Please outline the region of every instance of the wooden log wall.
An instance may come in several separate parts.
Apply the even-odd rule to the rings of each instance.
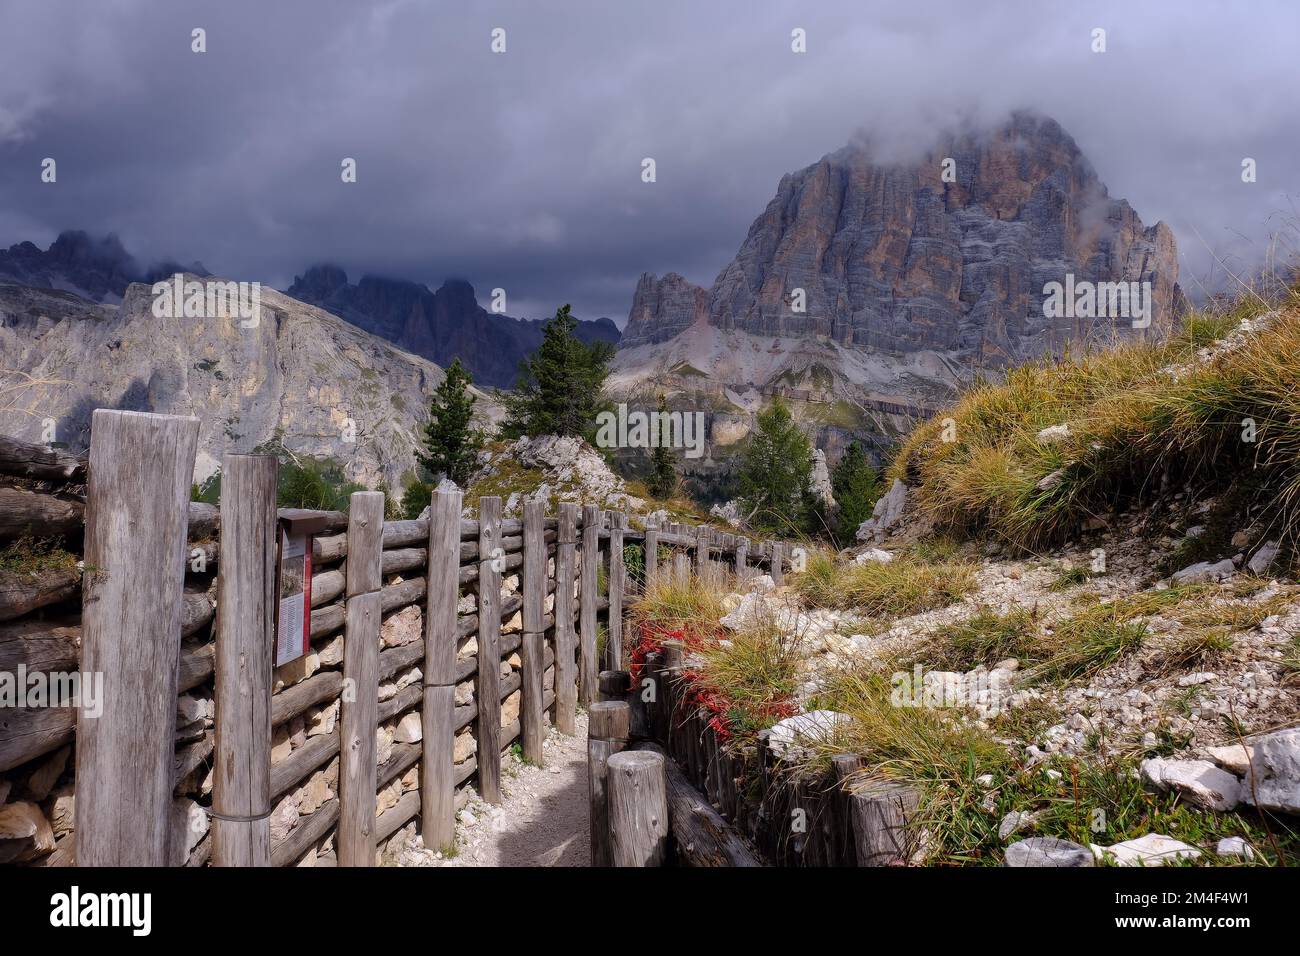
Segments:
[[[906,866],[918,849],[914,818],[919,794],[910,786],[867,773],[859,756],[848,753],[834,757],[829,772],[820,776],[804,775],[785,765],[768,748],[768,731],[759,732],[756,742],[740,745],[720,739],[708,712],[689,702],[681,646],[668,642],[646,661],[646,677],[657,689],[645,723],[645,737],[632,733],[634,749],[651,749],[668,759],[669,820],[679,866],[752,866],[764,863],[785,866]]]
[[[429,847],[448,847],[454,839],[454,818],[471,785],[480,789],[516,740],[526,758],[540,763],[547,726],[573,734],[578,701],[597,697],[597,636],[604,633],[606,663],[627,659],[622,614],[642,582],[697,560],[698,531],[683,524],[637,531],[624,515],[566,504],[552,517],[533,505],[520,517],[463,518],[460,495],[437,495],[429,519],[374,522],[379,498],[369,498],[368,528],[352,527],[349,513],[280,509],[280,518],[320,518],[325,528],[313,539],[310,651],[269,674],[270,739],[234,771],[238,735],[258,732],[255,711],[229,725],[232,744],[217,756],[217,700],[240,700],[239,653],[218,655],[215,624],[223,517],[216,506],[191,502],[185,510],[186,536],[179,624],[168,864],[196,866],[214,863],[213,810],[232,843],[218,857],[264,863],[267,840],[271,865],[371,865],[394,835],[414,826]],[[67,553],[35,573],[0,574],[0,670],[53,674],[76,671],[82,658],[82,528],[85,518],[85,461],[44,447],[0,438],[0,473],[15,484],[5,501],[18,503],[0,527],[0,548],[22,536],[62,537]],[[73,863],[76,709],[43,707],[0,712],[0,796],[40,819],[33,838],[0,863],[65,866]],[[233,615],[258,615],[254,583],[267,567],[244,565],[239,574],[251,603]],[[635,580],[624,565],[624,548],[642,548],[644,575]],[[736,558],[734,549],[709,538],[712,564]],[[751,569],[769,566],[760,545],[739,563]],[[213,767],[224,760],[233,768],[222,797]],[[225,668],[227,696],[217,695],[217,667]],[[241,541],[256,535],[256,526],[244,524]]]

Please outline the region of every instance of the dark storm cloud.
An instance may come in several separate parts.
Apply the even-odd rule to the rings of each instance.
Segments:
[[[785,172],[807,165],[864,130],[886,149],[915,149],[957,116],[996,118],[1011,108],[1030,106],[1054,116],[1074,135],[1114,194],[1128,199],[1148,224],[1164,218],[1179,236],[1186,286],[1210,275],[1214,253],[1237,269],[1259,263],[1274,232],[1294,240],[1300,125],[1294,44],[1300,13],[1294,4],[1135,4],[759,2],[379,2],[41,2],[0,0],[0,242],[48,241],[64,227],[118,233],[139,258],[198,259],[223,274],[285,286],[304,266],[320,260],[430,282],[462,274],[479,290],[505,287],[512,315],[540,315],[569,300],[581,315],[625,318],[637,274],[674,270],[707,285],[731,257]],[[1259,161],[1259,183],[1242,184],[1239,164],[1246,155]],[[58,159],[58,184],[39,183],[40,160]],[[358,159],[359,183],[340,183],[342,158]],[[658,183],[641,183],[640,162],[647,155],[657,161]],[[1108,30],[1108,53],[1089,51],[1092,28]],[[790,30],[807,30],[808,54],[790,52]],[[206,28],[208,53],[190,52],[192,28]],[[492,28],[507,30],[507,53],[489,51]]]

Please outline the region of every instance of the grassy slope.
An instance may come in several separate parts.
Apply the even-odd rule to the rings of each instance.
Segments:
[[[957,538],[996,538],[1028,549],[1067,538],[1089,517],[1190,486],[1215,493],[1234,488],[1233,507],[1262,506],[1271,536],[1289,538],[1295,525],[1300,476],[1300,307],[1292,297],[1267,327],[1227,350],[1213,344],[1266,309],[1254,301],[1217,315],[1192,314],[1177,337],[1163,344],[1130,345],[1012,371],[1003,384],[974,387],[947,413],[919,427],[903,446],[890,471],[910,485],[921,515]],[[1246,812],[1226,814],[1195,811],[1170,794],[1147,793],[1135,771],[1140,754],[1104,745],[1077,757],[1053,756],[1033,767],[1009,741],[1030,739],[1065,716],[1046,705],[1019,707],[986,722],[966,720],[949,710],[896,706],[888,673],[903,661],[881,660],[841,673],[815,702],[849,715],[850,724],[809,759],[816,767],[843,750],[864,754],[873,770],[912,780],[923,792],[919,824],[925,831],[931,863],[998,863],[1005,843],[996,831],[1004,812],[1034,811],[1033,833],[1106,844],[1158,831],[1206,848],[1221,836],[1244,835],[1266,863],[1295,862],[1300,840],[1288,824]],[[1044,622],[1034,609],[1001,613],[986,609],[936,632],[910,657],[928,668],[965,669],[1013,655],[1023,661],[1030,684],[1062,684],[1085,679],[1144,644],[1146,618],[1154,613],[1179,621],[1184,636],[1163,652],[1169,669],[1209,666],[1232,646],[1232,633],[1250,628],[1294,599],[1293,586],[1266,603],[1248,603],[1249,593],[1192,585],[1098,601],[1094,594],[1079,595],[1063,617]],[[888,565],[849,566],[816,556],[793,584],[808,605],[838,608],[888,620],[958,601],[971,587],[972,568],[946,547],[928,555],[920,545]],[[789,695],[788,650],[779,637],[761,628],[706,656],[706,678],[754,710]],[[1088,582],[1087,571],[1066,568],[1049,590],[1065,592]],[[1039,441],[1041,429],[1065,423],[1071,431],[1066,440]],[[1253,441],[1245,438],[1244,421],[1254,422]]]
[[[1165,344],[1135,344],[1091,352],[1060,363],[1040,363],[1013,370],[1002,384],[982,384],[970,390],[948,411],[920,426],[904,444],[889,473],[912,486],[917,507],[939,527],[964,535],[986,533],[1027,549],[1062,539],[1087,518],[1185,483],[1217,484],[1252,472],[1272,505],[1270,515],[1278,537],[1291,537],[1295,528],[1300,487],[1300,303],[1293,294],[1269,327],[1246,338],[1241,346],[1200,362],[1196,352],[1266,309],[1262,302],[1248,301],[1221,315],[1192,314],[1181,332]],[[1039,440],[1043,428],[1067,423],[1071,433],[1062,440]]]

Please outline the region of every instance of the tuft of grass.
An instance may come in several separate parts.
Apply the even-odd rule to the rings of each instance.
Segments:
[[[1063,568],[1049,586],[1049,590],[1057,592],[1066,590],[1087,583],[1091,576],[1090,571],[1084,566],[1071,566]]]
[[[1146,634],[1146,625],[1142,618],[1177,600],[1175,588],[1162,591],[1143,592],[1113,601],[1100,603],[1082,609],[1072,616],[1057,623],[1050,634],[1044,634],[1040,640],[1038,661],[1032,669],[1032,677],[1039,680],[1063,682],[1091,675],[1140,647]]]
[[[1233,648],[1234,644],[1230,629],[1226,627],[1215,627],[1208,630],[1180,635],[1172,644],[1163,650],[1161,657],[1161,667],[1167,673],[1201,667],[1210,662],[1219,659]]]
[[[630,606],[629,612],[635,622],[647,623],[667,631],[679,631],[701,633],[711,633],[717,630],[719,619],[726,614],[723,603],[725,585],[717,587],[707,585],[694,575],[683,581],[675,580],[672,575],[661,574],[647,592]]]
[[[951,605],[975,588],[974,565],[968,562],[948,561],[933,564],[899,555],[890,563],[869,562],[857,565],[838,563],[827,554],[811,554],[804,572],[793,577],[793,586],[807,603],[816,606],[855,611],[867,616],[900,617]]]
[[[1033,657],[1037,652],[1038,621],[1032,611],[1019,608],[1002,615],[984,606],[968,619],[939,628],[931,637],[925,649],[931,666],[948,670],[968,670],[979,665],[991,665],[1010,657],[1024,659]]]
[[[743,629],[718,642],[705,645],[697,651],[702,662],[695,677],[704,693],[726,702],[725,714],[730,733],[748,735],[770,726],[778,720],[796,711],[793,702],[798,689],[800,668],[799,635],[784,633],[775,620],[755,615]]]
[[[1208,360],[1193,362],[1198,350],[1241,320],[1266,309],[1262,300],[1241,303],[1231,311],[1191,315],[1180,331],[1162,342],[1132,342],[1012,369],[1001,383],[981,382],[965,392],[954,406],[923,424],[904,442],[886,478],[900,478],[913,487],[916,507],[942,531],[963,536],[986,531],[1026,549],[1064,538],[1086,519],[1127,501],[1140,500],[1170,486],[1225,484],[1224,475],[1254,474],[1267,523],[1275,523],[1285,540],[1294,540],[1300,515],[1300,298],[1292,291],[1270,326]],[[1042,428],[1063,423],[1070,425],[1070,436],[1052,443],[1037,439]]]

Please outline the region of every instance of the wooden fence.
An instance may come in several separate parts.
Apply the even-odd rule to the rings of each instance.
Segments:
[[[502,518],[500,498],[484,497],[466,518],[460,492],[436,493],[427,518],[386,522],[381,493],[357,492],[347,513],[274,510],[276,462],[258,456],[226,456],[220,508],[188,502],[197,433],[197,420],[98,409],[93,416],[90,461],[0,438],[0,473],[20,478],[24,487],[0,488],[0,547],[20,537],[63,539],[85,556],[28,570],[0,571],[0,673],[103,675],[102,714],[68,705],[0,707],[0,803],[31,820],[31,836],[7,843],[0,864],[373,865],[392,836],[417,821],[427,847],[447,847],[469,783],[488,801],[498,800],[502,753],[518,741],[525,759],[541,764],[546,724],[572,735],[578,708],[597,700],[597,673],[624,667],[623,611],[647,579],[763,567],[779,581],[787,562],[781,546],[682,524],[636,530],[624,514],[564,503],[549,517],[540,502],[526,502],[522,518]],[[310,652],[273,671],[276,518],[313,519],[324,529],[311,542]],[[624,557],[640,549],[641,572],[630,575]],[[175,709],[141,702],[177,700]]]

